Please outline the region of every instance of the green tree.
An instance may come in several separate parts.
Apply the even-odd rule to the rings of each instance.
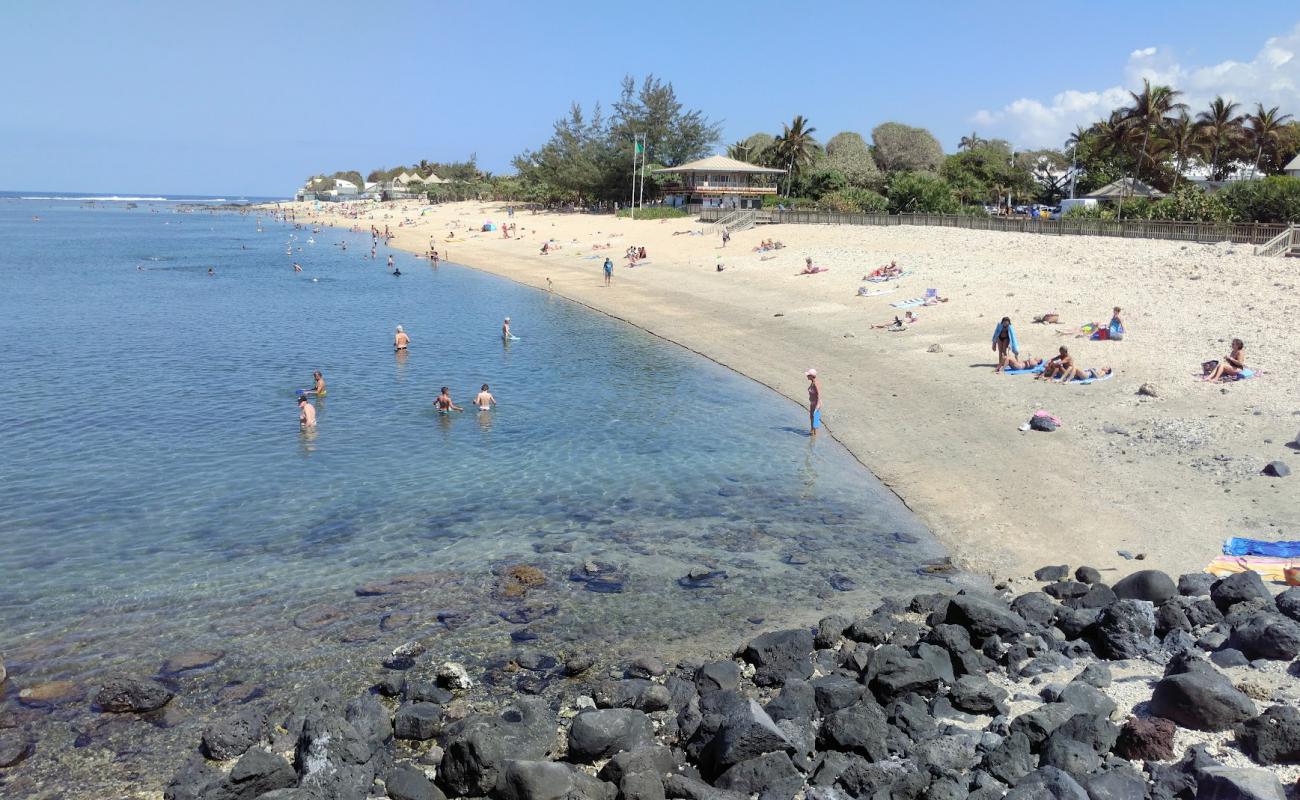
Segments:
[[[613,104],[613,114],[608,135],[617,141],[630,143],[637,133],[645,136],[645,151],[649,162],[672,167],[706,156],[720,138],[720,126],[712,122],[699,110],[686,110],[677,98],[672,84],[662,82],[652,74],[646,76],[639,87],[630,75],[623,78],[619,100]],[[629,148],[629,170],[631,157]]]
[[[936,175],[923,173],[899,172],[890,177],[887,195],[889,213],[956,213],[959,209],[959,205],[949,184]]]
[[[1208,164],[1210,180],[1223,181],[1230,172],[1232,162],[1242,155],[1242,147],[1247,137],[1244,126],[1245,116],[1238,113],[1239,103],[1226,101],[1222,96],[1217,96],[1209,105],[1208,110],[1200,112],[1197,116],[1197,122],[1203,130],[1208,147],[1209,160]]]
[[[941,167],[944,155],[941,145],[931,133],[924,129],[893,122],[888,122],[877,126],[872,131],[875,161],[880,170],[886,173],[903,172],[935,172]]]
[[[1282,129],[1287,121],[1291,119],[1291,114],[1280,114],[1277,106],[1266,110],[1260,102],[1255,111],[1247,116],[1249,139],[1255,150],[1252,177],[1258,171],[1261,160],[1267,151],[1271,162],[1276,163],[1278,159],[1276,149]]]
[[[808,124],[808,120],[801,115],[796,115],[790,124],[784,124],[782,133],[776,137],[772,146],[773,156],[777,165],[788,170],[787,194],[791,194],[791,188],[795,179],[803,170],[814,162],[821,149],[813,135],[816,129]]]
[[[824,195],[818,202],[819,208],[840,213],[883,213],[887,211],[889,206],[888,200],[878,193],[870,190],[850,187]]]
[[[972,150],[984,144],[986,140],[982,139],[976,132],[972,132],[969,136],[963,136],[959,143],[959,150]]]
[[[1153,205],[1151,217],[1155,219],[1185,221],[1222,222],[1231,220],[1233,215],[1232,211],[1219,195],[1208,193],[1196,186],[1185,184]]]
[[[1153,133],[1157,135],[1164,129],[1175,112],[1187,109],[1186,104],[1176,100],[1182,93],[1168,86],[1160,85],[1153,86],[1148,79],[1144,79],[1142,92],[1129,92],[1134,104],[1124,111],[1122,126],[1141,131],[1141,143],[1134,177],[1140,181],[1146,161],[1152,160],[1149,153],[1149,146]]]
[[[1260,180],[1231,182],[1217,194],[1232,212],[1234,219],[1241,222],[1292,223],[1300,222],[1300,179],[1286,176],[1271,176]]]
[[[1178,182],[1191,159],[1202,157],[1205,152],[1205,129],[1191,120],[1185,111],[1168,122],[1162,133],[1162,138],[1167,145],[1167,153],[1175,161],[1173,187],[1177,188]]]
[[[850,187],[875,190],[882,187],[884,180],[863,137],[855,132],[847,131],[836,134],[825,145],[826,157],[821,165],[826,168],[835,170],[843,174]]]

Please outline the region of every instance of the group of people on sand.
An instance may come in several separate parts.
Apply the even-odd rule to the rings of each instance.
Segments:
[[[863,276],[862,280],[876,282],[896,279],[903,276],[904,270],[897,265],[895,261],[891,261],[889,265],[881,266],[867,275]]]
[[[760,245],[753,248],[753,252],[767,252],[782,249],[786,246],[781,241],[777,240],[766,239],[761,242]]]
[[[636,266],[639,262],[647,259],[647,254],[645,246],[629,246],[625,254],[625,258],[629,261],[629,266]]]
[[[317,410],[310,398],[321,400],[327,396],[327,386],[321,371],[313,371],[313,385],[311,389],[296,391],[296,400],[299,412],[300,428],[305,431],[314,429],[317,424]],[[489,412],[497,406],[497,400],[491,392],[488,384],[484,383],[473,401],[473,407],[482,412]],[[448,387],[443,386],[433,404],[439,413],[462,412],[463,408],[455,404],[451,397]],[[400,355],[408,351],[411,340],[401,324],[396,326],[394,337],[394,351]],[[503,338],[507,340],[518,339],[510,333],[510,318],[506,316],[502,330]]]
[[[1074,381],[1087,381],[1100,379],[1111,375],[1113,371],[1111,367],[1086,368],[1079,366],[1064,345],[1059,348],[1058,354],[1045,362],[1026,353],[1021,357],[1018,339],[1010,318],[1004,316],[995,327],[992,339],[992,349],[997,353],[998,359],[994,372],[1040,370],[1034,379],[1053,381],[1064,384]]]

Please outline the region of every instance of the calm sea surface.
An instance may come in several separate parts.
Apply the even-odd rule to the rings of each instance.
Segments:
[[[322,233],[234,213],[185,213],[174,205],[4,200],[0,212],[0,649],[9,665],[5,704],[38,739],[36,754],[0,782],[29,789],[59,774],[87,772],[86,785],[112,785],[124,777],[101,763],[90,772],[72,753],[114,752],[110,762],[145,782],[194,746],[203,720],[225,703],[265,697],[324,676],[365,686],[391,647],[418,637],[441,659],[462,659],[481,672],[522,647],[549,653],[669,648],[716,637],[725,647],[798,609],[857,609],[882,593],[938,586],[915,570],[941,553],[923,527],[836,442],[804,436],[805,414],[798,406],[699,357],[558,298],[453,265],[438,267],[394,250],[401,278],[369,258],[370,236],[326,229]],[[165,658],[194,649],[222,656],[214,665],[169,679],[179,692],[173,721],[102,724],[88,706],[96,678],[115,671],[154,676]],[[315,434],[299,432],[294,396],[319,368],[329,384]],[[465,408],[481,383],[491,383],[499,411],[438,416],[430,404],[443,384]],[[17,689],[52,680],[72,680],[71,696],[35,710],[17,703]],[[516,563],[537,566],[547,582],[522,594],[499,574]],[[395,355],[390,342],[397,323],[413,337],[409,355]],[[678,581],[694,568],[720,573],[693,589]],[[408,582],[358,595],[358,586],[403,575]],[[521,340],[503,344],[498,327],[507,314]]]

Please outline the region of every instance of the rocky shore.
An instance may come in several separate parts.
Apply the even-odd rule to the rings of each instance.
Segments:
[[[667,663],[651,654],[606,664],[597,652],[548,653],[521,647],[503,670],[536,680],[504,680],[442,660],[419,640],[404,644],[375,667],[373,689],[357,698],[312,688],[295,697],[255,697],[235,714],[210,725],[162,794],[168,800],[305,800],[377,797],[412,800],[486,796],[499,800],[741,800],[840,800],[844,798],[1068,798],[1082,800],[1229,798],[1283,800],[1300,792],[1300,587],[1274,596],[1256,573],[1243,573],[1224,579],[1143,570],[1106,586],[1096,569],[1040,568],[1034,590],[924,594],[888,600],[858,616],[828,616],[814,627],[770,631],[748,641],[730,658]],[[104,681],[93,702],[106,716],[164,714],[172,693],[157,682],[122,676]],[[31,750],[19,731],[0,727],[0,765],[13,765]]]

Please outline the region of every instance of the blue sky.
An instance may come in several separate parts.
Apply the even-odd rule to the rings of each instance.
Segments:
[[[460,2],[38,2],[7,0],[0,6],[0,29],[6,30],[5,79],[0,86],[0,190],[286,195],[313,172],[464,158],[475,152],[484,168],[507,172],[512,155],[543,142],[570,102],[612,101],[622,75],[654,73],[673,82],[681,99],[723,123],[724,142],[778,127],[796,113],[808,116],[821,137],[895,120],[930,128],[949,150],[969,130],[1007,137],[1021,147],[1057,143],[1074,124],[1096,115],[1146,75],[1187,86],[1194,104],[1218,91],[1300,111],[1300,9],[1294,1],[1255,0],[1246,14],[1216,2],[1116,2],[1009,4],[730,3]]]

